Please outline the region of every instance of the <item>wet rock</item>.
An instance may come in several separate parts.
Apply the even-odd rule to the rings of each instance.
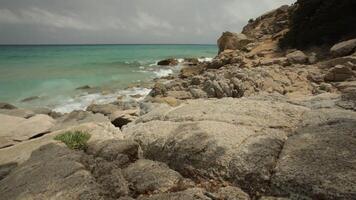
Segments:
[[[85,90],[92,89],[92,87],[88,85],[86,85],[76,88],[76,90]]]
[[[171,58],[169,59],[162,60],[157,63],[157,65],[166,66],[173,66],[178,64],[178,60],[176,59]]]
[[[12,109],[16,109],[17,107],[7,103],[0,102],[0,109],[6,109],[11,110]]]
[[[28,102],[36,100],[40,98],[39,96],[33,96],[31,97],[26,98],[22,100],[20,101],[22,102]]]
[[[356,49],[356,39],[351,39],[353,40],[349,40],[341,42],[336,44],[330,49],[330,53],[335,57],[340,57],[349,55],[353,53]]]

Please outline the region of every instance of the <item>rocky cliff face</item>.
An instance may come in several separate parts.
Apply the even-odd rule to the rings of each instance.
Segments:
[[[244,29],[243,34],[225,32],[218,42],[221,53],[211,62],[189,64],[177,75],[158,80],[150,95],[139,105],[127,105],[118,102],[106,105],[92,105],[85,111],[72,113],[52,118],[53,113],[39,114],[16,108],[8,104],[0,104],[0,121],[7,124],[0,123],[0,197],[7,199],[46,199],[159,200],[212,200],[259,199],[263,200],[300,199],[356,199],[356,43],[354,39],[335,44],[326,55],[324,49],[315,48],[302,51],[295,49],[282,50],[277,43],[290,28],[290,17],[297,7],[284,6],[252,21]],[[71,151],[53,137],[64,132],[77,130],[84,131],[91,135],[86,151]]]

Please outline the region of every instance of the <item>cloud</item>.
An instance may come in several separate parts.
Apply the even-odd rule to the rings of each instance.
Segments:
[[[0,43],[126,43],[215,43],[220,33],[227,30],[239,32],[249,19],[257,17],[267,11],[284,4],[290,4],[295,0],[175,0],[106,0],[102,1],[92,0],[0,0]]]
[[[49,12],[49,11],[34,7],[33,8],[25,9],[18,10],[16,13],[8,9],[0,9],[0,22],[2,23],[23,24],[27,24],[40,25],[59,28],[66,28],[78,30],[94,30],[97,28],[94,26],[92,26],[72,17],[68,16],[61,15]]]

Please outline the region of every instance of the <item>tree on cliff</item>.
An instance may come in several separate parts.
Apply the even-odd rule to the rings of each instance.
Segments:
[[[291,25],[290,30],[280,42],[281,47],[293,47],[302,49],[312,45],[332,44],[341,40],[356,37],[356,0],[297,0],[297,8],[291,16]]]

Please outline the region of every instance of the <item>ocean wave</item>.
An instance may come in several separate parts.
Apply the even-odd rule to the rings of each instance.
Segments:
[[[55,106],[53,110],[60,113],[69,113],[75,110],[86,110],[87,107],[92,104],[104,104],[111,103],[117,100],[118,97],[121,96],[123,97],[123,100],[128,100],[132,99],[130,95],[140,95],[143,97],[134,100],[141,100],[146,96],[148,95],[151,90],[151,89],[146,88],[142,88],[134,87],[136,88],[131,88],[124,90],[120,90],[114,93],[105,95],[100,93],[88,94],[83,95],[81,96],[73,97],[68,99],[62,100],[59,104]]]
[[[210,62],[214,59],[213,58],[207,57],[205,58],[198,58],[199,62]]]

